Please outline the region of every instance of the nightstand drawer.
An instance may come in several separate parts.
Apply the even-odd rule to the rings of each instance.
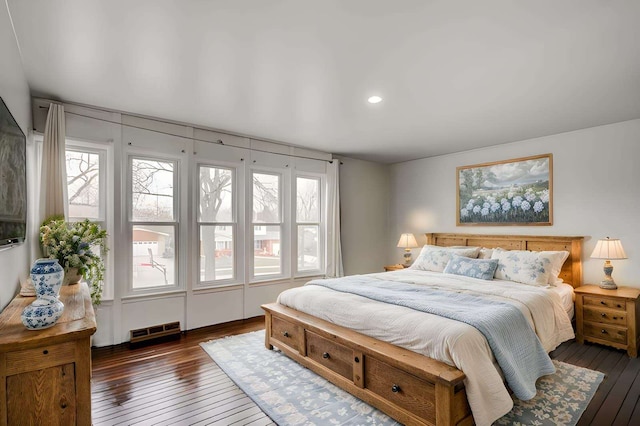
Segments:
[[[583,300],[584,306],[595,306],[606,307],[611,309],[622,310],[624,311],[627,308],[623,300],[603,297],[593,296],[589,296],[585,295]]]
[[[618,325],[624,327],[627,325],[626,311],[622,311],[592,306],[584,306],[584,321]]]
[[[627,329],[625,328],[623,329],[612,326],[601,324],[594,323],[590,323],[584,322],[584,335],[590,337],[596,338],[625,345],[627,344]]]

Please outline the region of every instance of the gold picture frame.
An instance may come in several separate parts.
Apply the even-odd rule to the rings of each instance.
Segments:
[[[457,226],[552,226],[553,213],[552,203],[553,185],[553,162],[552,153],[459,167],[456,170],[457,206],[456,222]]]

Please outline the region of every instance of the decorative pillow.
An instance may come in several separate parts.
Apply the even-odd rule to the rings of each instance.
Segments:
[[[494,250],[494,249],[482,247],[480,250],[478,257],[478,259],[491,259],[492,254]]]
[[[464,246],[450,246],[447,248],[456,249],[466,249],[477,248],[479,249],[479,253],[477,257],[479,259],[491,259],[491,254],[492,256],[493,249],[484,247]]]
[[[443,272],[446,273],[465,276],[485,280],[492,280],[496,269],[498,265],[498,259],[475,259],[459,256],[454,254],[446,266]]]
[[[454,254],[457,255],[472,258],[476,258],[478,254],[479,248],[475,247],[460,249],[456,249],[445,247],[425,245],[422,249],[417,259],[409,269],[424,270],[438,272],[442,272]]]
[[[506,251],[499,249],[495,249],[492,255],[492,259],[498,259],[498,266],[495,272],[495,278],[499,279],[508,280],[530,285],[541,286],[548,286],[553,267],[556,262],[560,262],[565,255],[563,252],[542,252],[522,251],[516,250]]]
[[[562,282],[562,280],[558,277],[561,271],[563,265],[569,255],[569,251],[543,251],[538,253],[548,257],[551,262],[551,272],[549,278],[548,285],[554,286],[558,281]]]

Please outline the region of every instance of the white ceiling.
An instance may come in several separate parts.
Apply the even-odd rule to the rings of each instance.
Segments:
[[[112,0],[8,0],[31,94],[190,123],[380,162],[394,162],[532,138],[640,117],[640,1],[592,0],[481,1],[475,0],[228,0],[224,1]],[[375,106],[365,101],[373,93],[385,98]]]

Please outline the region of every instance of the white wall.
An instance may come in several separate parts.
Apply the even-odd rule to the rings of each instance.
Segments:
[[[0,95],[30,141],[29,132],[31,121],[29,90],[22,66],[17,44],[13,32],[6,3],[1,1],[0,6],[0,58]],[[30,262],[30,243],[28,239],[25,244],[0,252],[0,311],[4,308],[18,292],[20,280],[28,277]],[[32,150],[28,145],[28,159],[32,159]],[[33,185],[28,181],[28,190],[33,191]],[[34,208],[30,204],[29,209]]]
[[[392,262],[398,259],[394,241],[401,232],[414,232],[420,245],[425,243],[424,232],[445,232],[546,235],[576,235],[585,237],[583,248],[584,283],[597,283],[601,280],[603,260],[588,259],[597,240],[605,237],[620,238],[628,256],[628,260],[613,261],[615,270],[613,276],[618,285],[640,287],[640,165],[640,119],[471,151],[395,164],[391,166],[390,231],[387,237],[387,261]],[[500,227],[456,226],[456,167],[546,153],[553,153],[553,226],[512,226]],[[415,259],[419,249],[413,251]]]
[[[389,165],[341,157],[340,176],[341,224],[341,240],[345,275],[378,272],[383,271],[384,265],[388,264],[386,251],[389,219]],[[396,259],[390,263],[396,263],[401,259],[402,251],[398,248]]]

